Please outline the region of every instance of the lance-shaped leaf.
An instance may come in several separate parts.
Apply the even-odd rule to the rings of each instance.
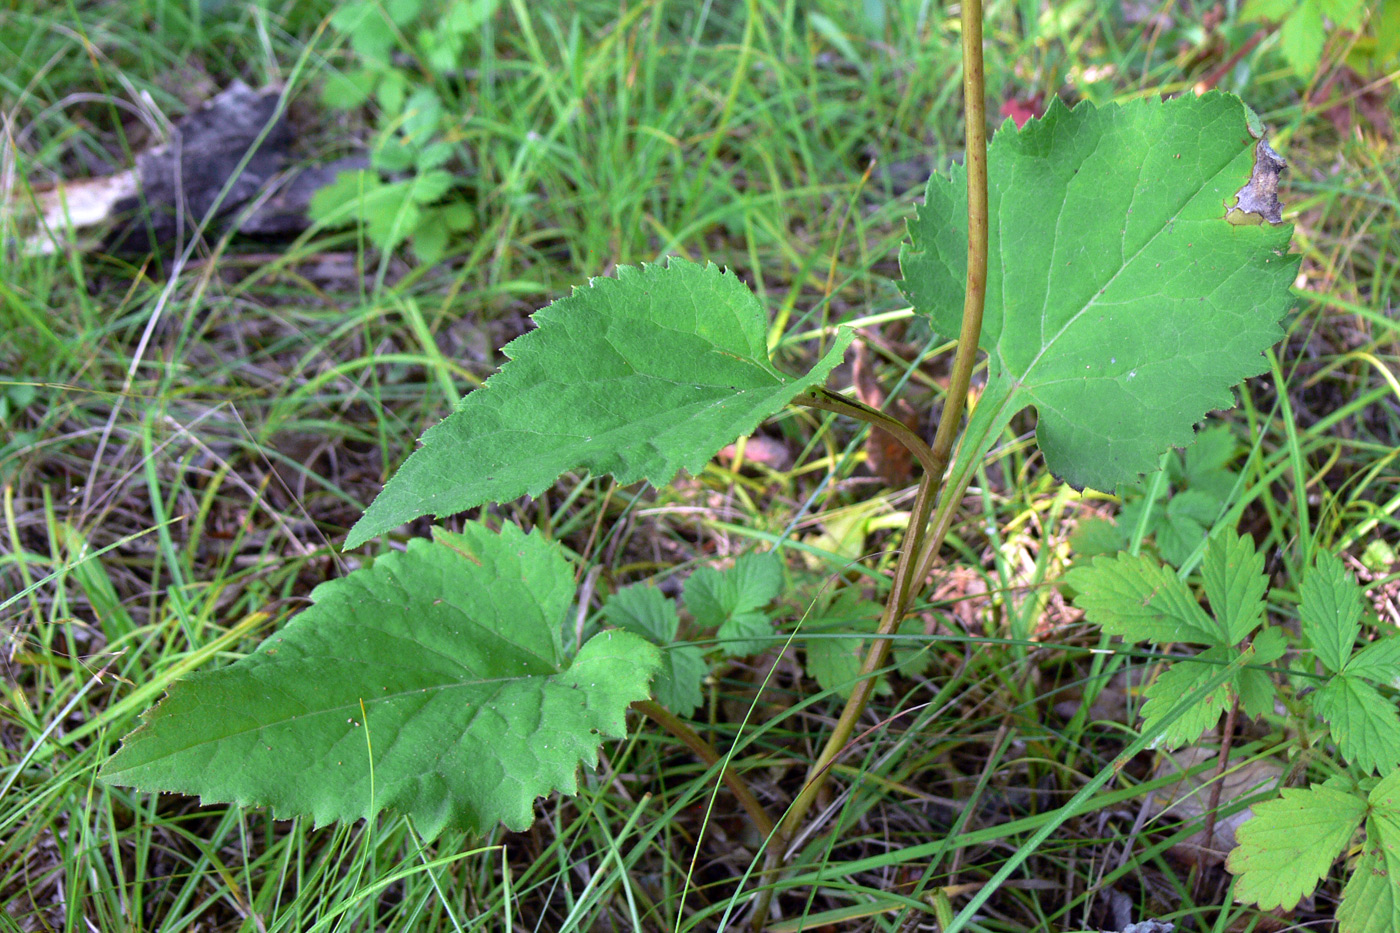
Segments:
[[[536,328],[503,349],[510,361],[481,388],[466,395],[451,415],[423,434],[422,441],[348,535],[347,548],[424,514],[446,515],[486,503],[539,494],[567,471],[579,469],[612,474],[622,484],[644,479],[659,485],[671,481],[682,468],[695,474],[718,450],[778,411],[800,393],[820,383],[841,358],[852,334],[843,330],[813,370],[801,379],[785,376],[769,363],[766,341],[767,317],[754,294],[732,273],[672,258],[666,266],[619,267],[616,278],[599,278],[534,314]]]
[[[313,592],[314,604],[245,658],[228,667],[177,681],[101,771],[103,779],[145,790],[197,794],[205,800],[270,806],[277,817],[310,816],[316,824],[369,817],[388,807],[403,813],[428,837],[447,827],[482,833],[498,822],[520,830],[531,822],[533,800],[552,791],[575,792],[578,764],[596,765],[601,737],[624,735],[626,706],[648,696],[648,683],[659,664],[657,649],[630,632],[609,631],[592,638],[569,664],[561,647],[560,623],[575,593],[571,567],[556,545],[507,525],[499,535],[470,524],[461,534],[442,533],[435,544],[421,539]]]
[[[1247,109],[1236,97],[1213,93],[1164,101],[1147,100],[1097,109],[1086,103],[1069,110],[1053,98],[1047,114],[1018,131],[1004,125],[989,146],[989,261],[986,305],[980,345],[989,357],[989,380],[980,402],[1009,414],[1031,404],[1038,410],[1037,439],[1051,471],[1076,487],[1110,488],[1155,469],[1162,451],[1191,442],[1193,426],[1210,410],[1230,407],[1232,385],[1267,368],[1262,353],[1282,336],[1278,322],[1288,308],[1297,259],[1286,254],[1292,227],[1269,223],[1239,224],[1240,217],[1262,220],[1262,214],[1240,214],[1239,194],[1252,206],[1276,186],[1278,164],[1255,135]],[[905,294],[942,334],[958,334],[967,265],[965,170],[956,166],[951,175],[930,178],[925,205],[909,224],[912,242],[900,252]]]

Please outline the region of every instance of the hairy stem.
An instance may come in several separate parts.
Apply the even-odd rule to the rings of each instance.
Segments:
[[[707,765],[713,767],[721,762],[722,757],[716,749],[683,721],[653,701],[639,701],[631,705],[634,710],[647,716],[682,742]],[[721,779],[739,801],[758,830],[767,838],[773,833],[774,824],[762,804],[754,795],[746,783],[732,768],[725,764],[720,771]]]

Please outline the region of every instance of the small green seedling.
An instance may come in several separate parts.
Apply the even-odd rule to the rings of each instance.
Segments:
[[[475,227],[476,215],[457,182],[461,173],[446,168],[460,150],[449,138],[448,108],[433,87],[418,87],[422,74],[446,75],[462,67],[469,38],[491,19],[500,0],[480,0],[439,5],[424,4],[421,0],[358,0],[340,5],[329,21],[331,29],[345,37],[358,67],[329,75],[322,95],[326,103],[339,109],[357,108],[372,100],[379,114],[378,129],[371,151],[371,169],[344,172],[312,198],[311,215],[318,222],[331,227],[358,224],[371,244],[386,252],[406,242],[420,262],[429,266],[443,257],[452,241]]]
[[[1365,820],[1366,841],[1346,887],[1338,917],[1344,933],[1396,928],[1395,886],[1380,882],[1400,866],[1392,840],[1400,826],[1400,712],[1376,687],[1400,685],[1400,636],[1383,637],[1357,648],[1364,613],[1363,592],[1335,556],[1320,551],[1303,579],[1299,609],[1302,649],[1283,682],[1284,700],[1297,717],[1326,722],[1337,756],[1351,768],[1307,789],[1284,788],[1277,799],[1257,804],[1228,860],[1228,869],[1239,876],[1234,896],[1265,909],[1291,909],[1316,886]],[[1249,717],[1272,715],[1279,688],[1268,670],[1288,651],[1290,639],[1284,628],[1266,623],[1264,560],[1248,537],[1226,532],[1211,538],[1201,570],[1204,592],[1214,614],[1206,614],[1180,576],[1153,559],[1138,555],[1099,557],[1068,572],[1064,582],[1079,591],[1074,603],[1107,633],[1135,643],[1202,645],[1199,653],[1174,660],[1147,686],[1142,731],[1156,735],[1161,746],[1174,748],[1197,741],[1236,702]],[[1182,710],[1181,699],[1195,694],[1243,650],[1251,662]],[[1309,721],[1297,733],[1307,746],[1325,746],[1325,736]],[[1373,773],[1388,777],[1378,784]]]

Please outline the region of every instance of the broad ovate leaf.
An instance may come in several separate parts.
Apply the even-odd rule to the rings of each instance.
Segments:
[[[195,794],[207,801],[269,806],[277,817],[308,816],[317,824],[371,817],[384,808],[404,813],[427,837],[449,828],[481,833],[499,822],[518,830],[531,823],[533,800],[554,791],[574,793],[579,765],[595,766],[602,737],[624,735],[627,705],[644,698],[660,660],[657,649],[635,634],[612,630],[593,637],[570,662],[561,647],[560,623],[575,594],[571,567],[556,544],[508,525],[498,534],[470,523],[461,534],[442,533],[437,542],[419,540],[313,592],[314,605],[234,665],[177,681],[100,772],[104,780],[141,789]]]
[[[1292,227],[1265,222],[1241,225],[1225,219],[1242,194],[1268,189],[1276,164],[1261,154],[1247,108],[1233,96],[1213,93],[1098,108],[1084,102],[1071,110],[1053,98],[1046,115],[1017,131],[1007,124],[989,146],[989,257],[986,306],[980,344],[989,356],[989,381],[979,403],[1010,413],[1030,405],[1038,410],[1037,437],[1051,471],[1075,486],[1107,490],[1155,469],[1163,450],[1186,446],[1206,412],[1232,406],[1231,386],[1267,368],[1263,352],[1282,336],[1278,322],[1288,308],[1297,259],[1286,254]],[[933,175],[901,256],[904,292],[941,334],[959,333],[967,266],[965,170],[956,166],[950,176]]]
[[[599,278],[534,314],[535,328],[503,349],[510,361],[481,388],[466,395],[451,415],[423,434],[421,446],[406,461],[348,535],[347,548],[422,515],[447,515],[485,503],[539,494],[568,470],[611,474],[620,482],[668,483],[683,469],[695,474],[722,446],[747,433],[803,392],[820,383],[841,359],[852,333],[843,330],[811,372],[800,378],[786,376],[770,364],[766,342],[767,316],[754,294],[731,272],[674,258],[665,265],[619,266],[616,278]]]

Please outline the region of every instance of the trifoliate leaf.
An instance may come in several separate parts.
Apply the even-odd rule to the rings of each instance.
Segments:
[[[740,657],[761,653],[772,645],[773,626],[767,614],[761,611],[734,612],[719,627],[716,633],[716,640],[721,650],[729,657]]]
[[[1289,291],[1298,259],[1286,255],[1291,228],[1269,224],[1236,226],[1224,218],[1254,174],[1257,141],[1250,131],[1246,109],[1235,97],[1214,93],[1165,101],[1145,100],[1097,109],[1086,103],[1069,110],[1053,97],[1045,117],[996,134],[988,151],[990,216],[987,298],[980,345],[989,355],[989,380],[979,403],[1008,414],[1032,404],[1038,411],[1037,439],[1051,470],[1076,487],[1110,489],[1155,469],[1162,451],[1191,442],[1193,427],[1210,410],[1232,405],[1231,386],[1267,367],[1262,353],[1282,336],[1277,323],[1292,303]],[[954,335],[959,329],[966,275],[965,171],[956,166],[950,176],[933,176],[901,257],[905,293],[941,334]]]
[[[1211,538],[1202,567],[1202,574],[1206,596],[1213,614],[1226,631],[1226,644],[1240,644],[1262,621],[1265,608],[1264,597],[1269,583],[1264,573],[1264,558],[1255,550],[1253,539],[1226,529]]]
[[[423,0],[384,0],[384,9],[389,18],[395,25],[402,27],[419,16]]]
[[[769,616],[761,610],[782,591],[782,564],[775,553],[742,555],[732,568],[722,571],[707,567],[700,568],[687,579],[683,592],[685,606],[701,627],[716,629],[720,648],[727,654],[735,657],[762,652],[770,646],[773,630]]]
[[[1352,794],[1328,786],[1316,785],[1306,790],[1285,788],[1278,799],[1263,802],[1254,806],[1254,815],[1237,830],[1238,845],[1227,858],[1227,870],[1239,876],[1233,892],[1239,901],[1257,903],[1262,910],[1291,909],[1326,877],[1334,861],[1353,836],[1366,812],[1366,802]]]
[[[856,636],[873,634],[877,630],[883,607],[863,597],[857,588],[845,588],[818,614],[804,622],[803,632],[816,636],[805,640],[806,671],[824,689],[833,691],[843,698],[850,697],[862,662],[870,647],[870,639]],[[932,659],[918,637],[924,633],[923,624],[914,618],[901,623],[897,633],[902,637],[893,640],[889,659],[901,675],[911,677],[923,675]],[[887,694],[890,690],[887,680],[882,674],[876,684],[877,693]]]
[[[1132,641],[1147,641],[1159,644],[1183,642],[1205,645],[1225,644],[1222,628],[1202,610],[1189,590],[1172,571],[1145,555],[1121,554],[1094,558],[1088,565],[1078,564],[1065,575],[1065,582],[1079,592],[1073,603],[1084,611],[1089,621],[1102,627],[1105,632]]]
[[[434,216],[431,210],[420,218],[420,222],[413,231],[412,250],[419,263],[424,266],[432,266],[439,262],[446,251],[448,240],[448,231]]]
[[[1400,876],[1400,810],[1376,806],[1376,795],[1374,791],[1370,798],[1375,809],[1367,820],[1365,845],[1343,892],[1343,900],[1337,913],[1338,929],[1344,933],[1392,933],[1400,928],[1400,891],[1397,887],[1397,880]]]
[[[1369,645],[1357,652],[1346,664],[1344,670],[1347,674],[1363,678],[1377,684],[1400,687],[1400,635],[1391,635]]]
[[[1246,715],[1252,718],[1265,715],[1274,709],[1277,692],[1275,685],[1267,673],[1259,669],[1247,668],[1237,674],[1236,683],[1242,708]]]
[[[1242,21],[1247,22],[1265,20],[1281,20],[1291,13],[1297,4],[1297,0],[1247,0],[1241,10],[1240,17]]]
[[[688,718],[703,701],[702,683],[709,670],[702,650],[698,646],[673,644],[680,624],[674,601],[666,598],[655,586],[637,584],[618,591],[603,607],[603,615],[611,624],[639,635],[664,648],[661,657],[661,666],[652,685],[653,698],[677,715]]]
[[[1313,566],[1305,574],[1301,588],[1299,611],[1302,631],[1319,659],[1330,672],[1340,672],[1350,657],[1360,626],[1363,609],[1361,590],[1338,558],[1326,551],[1319,551]]]
[[[333,226],[340,226],[354,222],[368,215],[381,211],[392,211],[396,195],[383,193],[384,184],[376,173],[361,169],[338,172],[332,183],[316,191],[312,196],[309,207],[310,216],[318,222]]]
[[[498,535],[470,523],[461,534],[442,533],[438,544],[419,539],[340,580],[323,584],[313,592],[314,604],[238,663],[177,682],[100,772],[104,780],[143,789],[197,794],[205,800],[270,806],[277,817],[308,816],[316,823],[372,817],[383,808],[400,811],[430,838],[447,827],[480,833],[500,822],[517,831],[531,823],[533,800],[554,790],[574,793],[579,763],[595,766],[601,737],[624,735],[627,704],[648,697],[647,685],[659,665],[658,650],[633,634],[613,630],[593,637],[569,664],[561,647],[560,622],[574,596],[573,571],[557,546],[509,525]]]
[[[861,662],[868,644],[866,640],[855,634],[838,636],[834,633],[828,637],[810,638],[805,641],[805,669],[808,675],[815,679],[821,689],[835,692],[840,697],[848,699],[855,686],[855,678],[860,674]]]
[[[1274,626],[1267,626],[1256,635],[1251,644],[1256,656],[1254,663],[1262,665],[1270,664],[1282,657],[1288,648],[1288,636],[1281,628]]]
[[[1237,455],[1238,447],[1232,428],[1224,425],[1214,425],[1197,432],[1194,441],[1182,454],[1182,468],[1178,480],[1188,488],[1208,494],[1218,502],[1224,503],[1234,486],[1237,478],[1229,466]]]
[[[451,188],[455,180],[450,172],[440,169],[435,169],[422,172],[411,181],[408,190],[409,197],[417,204],[428,204],[438,199]]]
[[[1193,490],[1185,490],[1170,496],[1155,523],[1149,523],[1149,529],[1153,535],[1159,552],[1166,561],[1177,567],[1182,566],[1205,537],[1220,511],[1220,502],[1204,492]],[[1125,507],[1119,521],[1132,522],[1129,509]]]
[[[1147,687],[1144,693],[1147,699],[1142,710],[1144,733],[1157,733],[1161,722],[1188,696],[1219,674],[1222,665],[1228,661],[1224,648],[1214,648],[1202,653],[1195,658],[1177,659]],[[1231,704],[1234,695],[1230,681],[1226,681],[1195,702],[1175,720],[1162,729],[1157,739],[1158,746],[1173,749],[1194,742],[1207,730],[1215,726],[1221,715]]]
[[[1373,687],[1358,677],[1342,674],[1334,677],[1312,695],[1315,712],[1331,725],[1332,734],[1344,758],[1368,772],[1374,771],[1384,775],[1400,766],[1400,716],[1393,702],[1387,700]]]
[[[348,110],[359,106],[365,102],[374,90],[379,79],[379,71],[375,69],[355,69],[348,71],[328,71],[322,90],[322,100],[328,106],[335,109]]]
[[[452,33],[463,35],[473,32],[491,18],[500,5],[501,0],[467,0],[452,4],[441,20],[441,26]]]
[[[673,645],[665,648],[661,654],[661,666],[652,687],[654,699],[680,717],[690,717],[704,701],[703,683],[710,670],[703,649],[694,645]]]
[[[1316,0],[1303,0],[1296,7],[1295,11],[1283,21],[1280,31],[1280,45],[1286,59],[1295,74],[1301,76],[1311,75],[1315,72],[1320,61],[1327,34],[1327,30],[1320,5]]]
[[[679,626],[679,618],[674,602],[666,597],[657,587],[645,584],[637,584],[618,591],[603,605],[603,614],[609,623],[642,636],[659,645],[668,645],[675,639]]]
[[[361,0],[342,5],[330,18],[330,25],[337,31],[347,35],[352,49],[364,62],[387,65],[395,42],[394,32],[389,27],[375,0]]]
[[[1081,558],[1091,558],[1095,556],[1115,553],[1125,546],[1124,536],[1117,525],[1105,519],[1099,518],[1091,518],[1080,522],[1070,536],[1071,549]]]
[[[752,292],[731,273],[673,258],[667,266],[619,267],[616,279],[602,278],[534,314],[537,329],[513,341],[504,351],[511,360],[485,386],[466,395],[452,415],[425,433],[421,443],[350,532],[347,548],[423,514],[448,515],[483,503],[539,494],[566,471],[580,469],[612,474],[623,484],[642,479],[664,485],[683,469],[696,473],[722,446],[747,433],[802,392],[819,383],[841,359],[852,333],[843,330],[815,368],[806,376],[793,379],[775,370],[767,358],[766,315]]]

